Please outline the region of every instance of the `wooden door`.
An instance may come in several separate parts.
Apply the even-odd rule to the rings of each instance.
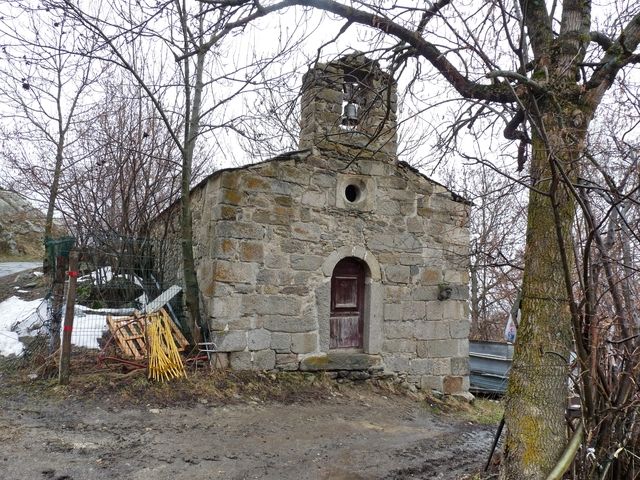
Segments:
[[[363,344],[364,302],[364,288],[365,272],[362,263],[354,258],[347,258],[340,261],[334,269],[331,284],[330,344],[330,348],[334,349],[343,348],[362,348]]]

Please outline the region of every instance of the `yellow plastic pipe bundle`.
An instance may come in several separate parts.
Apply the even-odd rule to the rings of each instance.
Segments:
[[[172,334],[172,329],[168,322],[170,319],[160,313],[156,313],[149,316],[149,323],[147,327],[147,339],[149,351],[148,378],[158,381],[164,381],[173,378],[186,377],[185,368]]]

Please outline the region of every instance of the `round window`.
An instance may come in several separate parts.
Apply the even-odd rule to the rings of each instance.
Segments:
[[[351,203],[353,203],[360,199],[361,194],[361,190],[358,186],[353,184],[349,184],[345,189],[345,199]]]

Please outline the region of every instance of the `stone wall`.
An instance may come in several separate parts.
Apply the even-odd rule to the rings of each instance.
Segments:
[[[367,314],[378,322],[365,349],[368,364],[409,375],[409,381],[433,389],[455,391],[468,389],[468,256],[468,204],[454,200],[451,193],[406,166],[366,159],[353,162],[329,159],[315,151],[304,159],[275,160],[246,168],[220,172],[193,192],[194,240],[203,307],[221,355],[220,361],[238,369],[313,369],[328,350],[328,328],[323,319],[328,313],[331,266],[344,256],[368,257],[368,265],[378,266],[378,276],[369,274],[374,310]],[[343,200],[342,187],[346,181],[355,179],[367,186],[366,199],[352,206]],[[448,292],[449,299],[437,299]]]

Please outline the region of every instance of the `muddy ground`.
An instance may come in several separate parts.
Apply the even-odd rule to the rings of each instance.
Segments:
[[[470,420],[474,406],[461,413],[434,413],[434,405],[412,396],[391,393],[366,385],[341,385],[325,380],[311,387],[296,388],[292,383],[286,395],[261,392],[237,391],[226,399],[211,397],[210,391],[202,390],[191,398],[161,398],[129,389],[125,396],[120,385],[110,381],[98,388],[81,389],[82,385],[61,390],[51,381],[24,395],[16,385],[4,388],[0,397],[0,478],[7,480],[41,479],[74,480],[111,479],[153,480],[176,479],[258,479],[289,480],[312,479],[472,479],[483,467],[495,427]],[[109,388],[122,390],[111,396]]]

